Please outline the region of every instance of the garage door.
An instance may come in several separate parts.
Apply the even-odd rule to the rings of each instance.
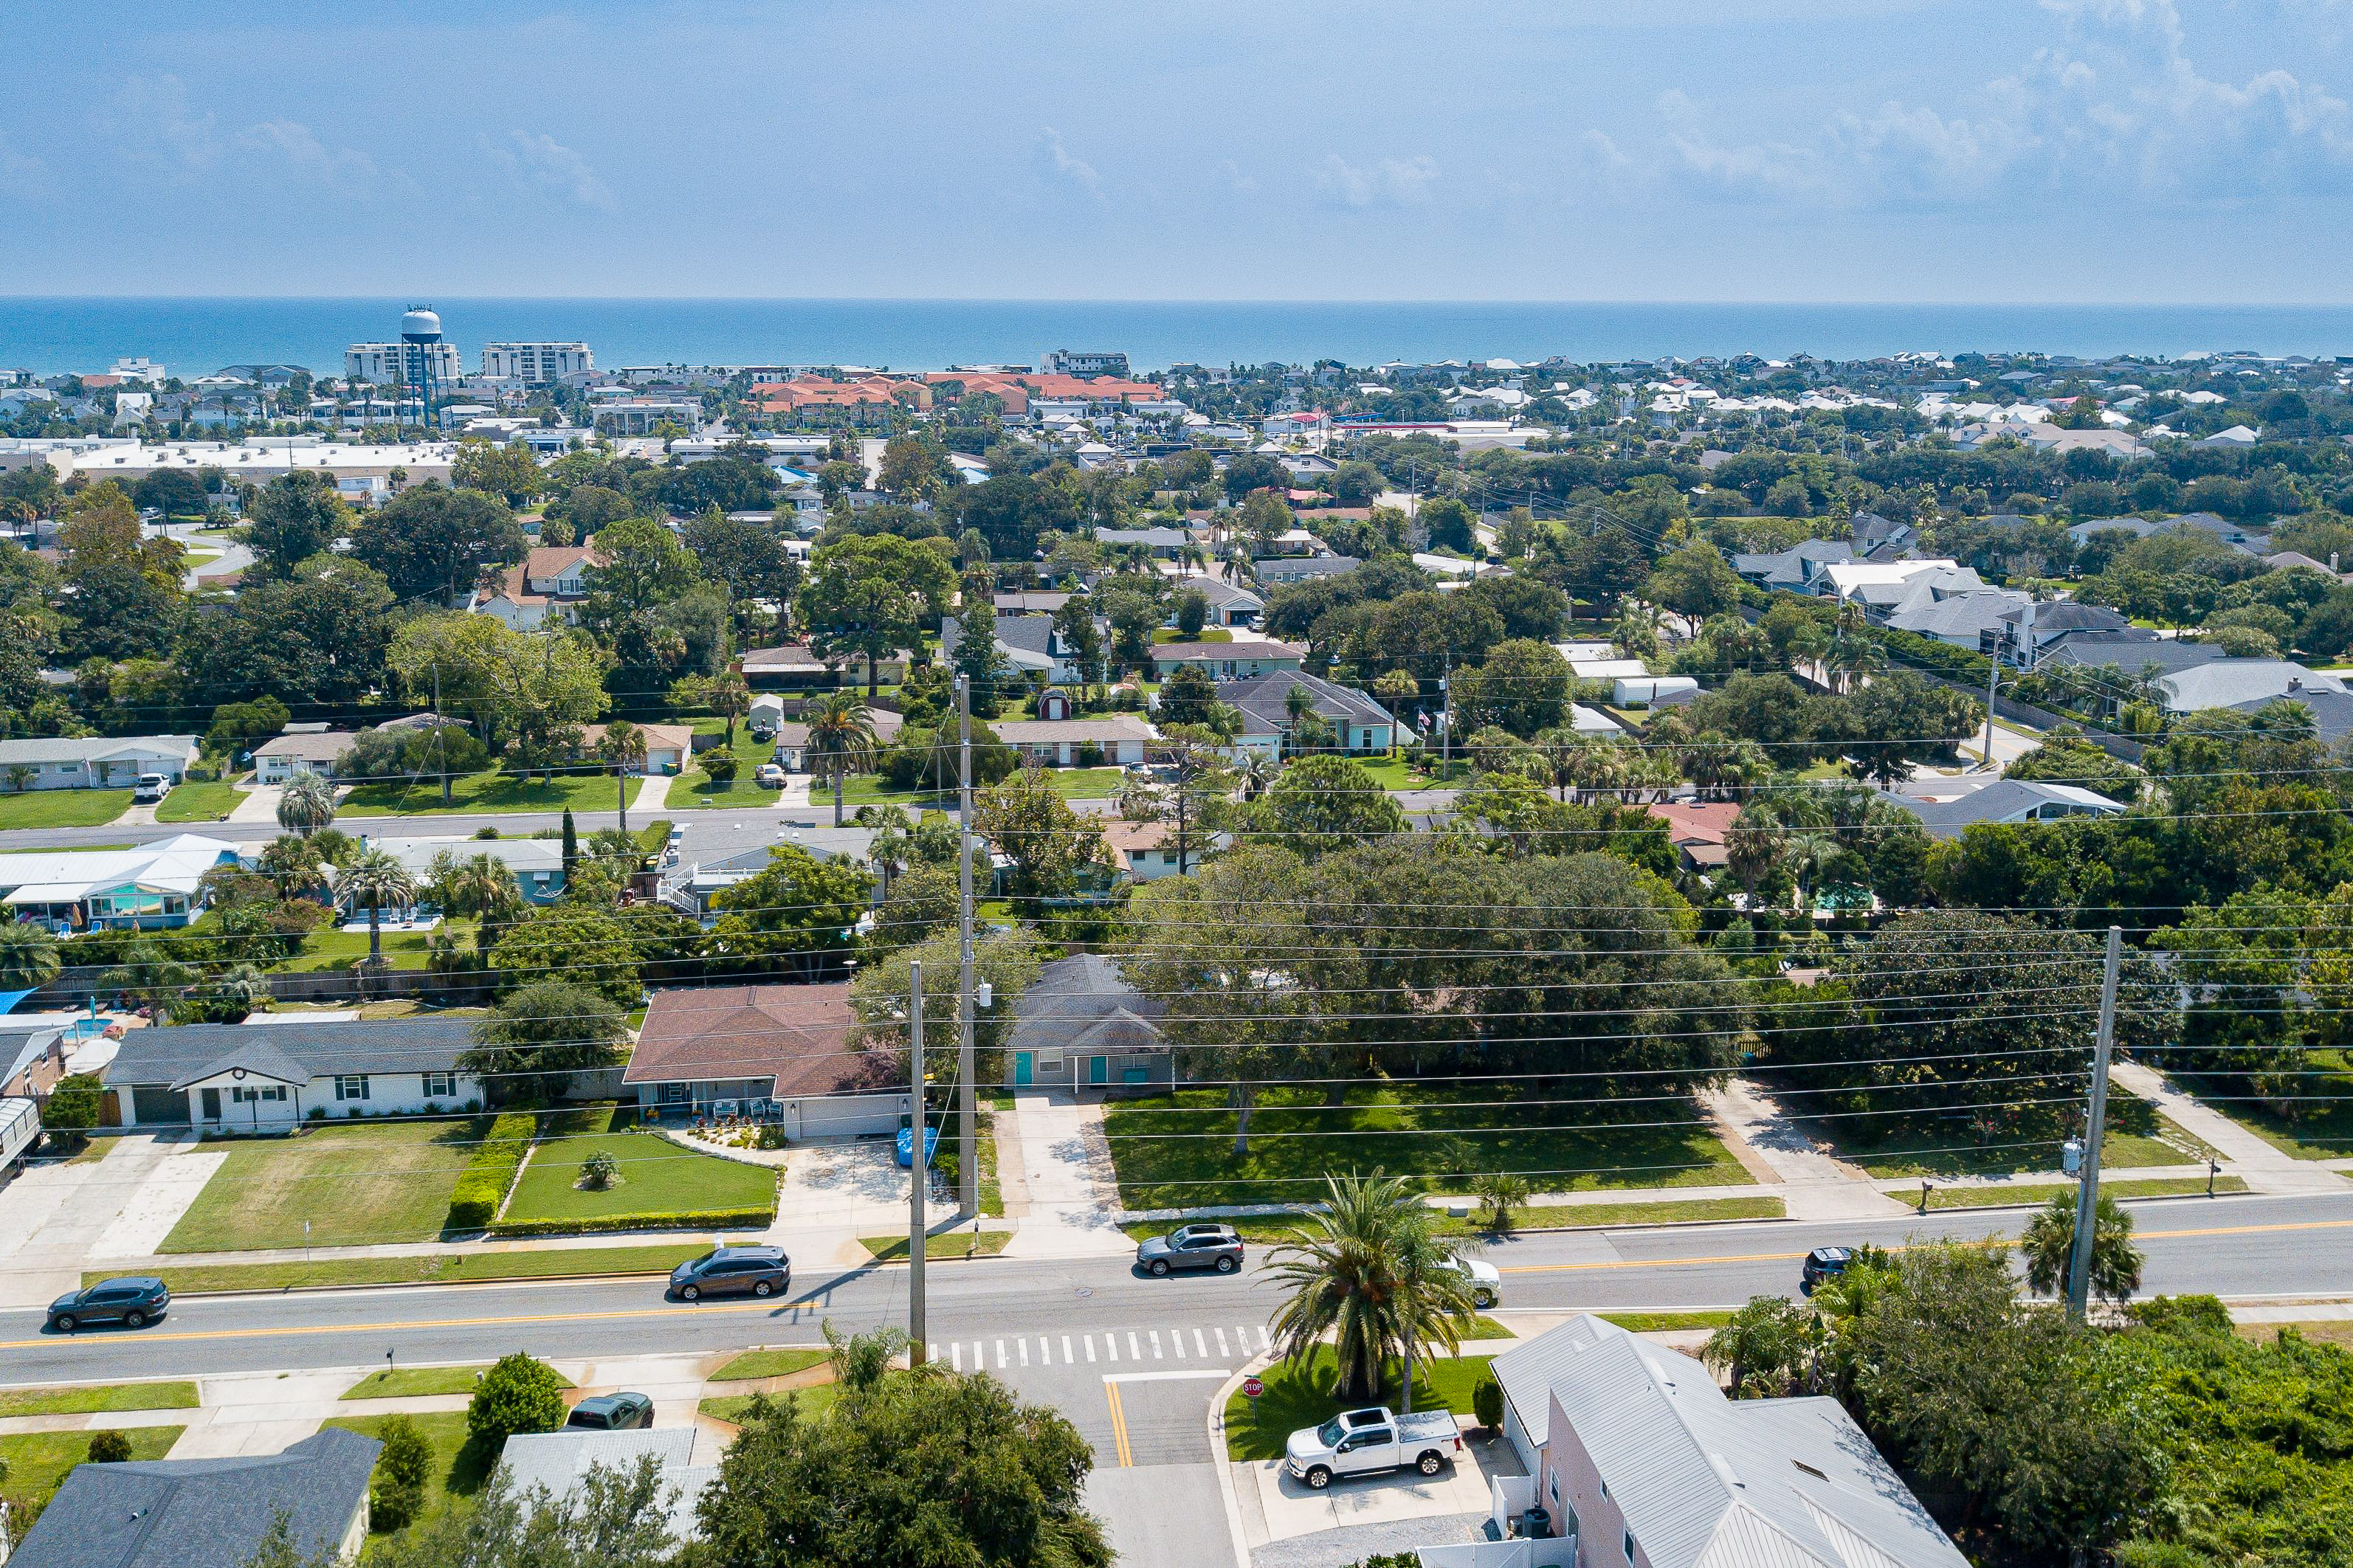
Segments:
[[[165,1085],[132,1086],[132,1118],[139,1124],[168,1123],[186,1125],[190,1121],[189,1106],[185,1092],[175,1092]]]

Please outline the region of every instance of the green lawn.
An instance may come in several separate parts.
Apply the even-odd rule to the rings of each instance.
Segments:
[[[227,782],[206,781],[180,784],[169,793],[156,809],[156,819],[163,824],[222,821],[246,795]]]
[[[1155,630],[1153,640],[1155,645],[1185,642],[1211,643],[1230,643],[1234,638],[1229,628],[1204,626],[1200,632],[1189,637],[1176,627],[1164,627]]]
[[[1631,1332],[1652,1332],[1721,1328],[1732,1321],[1734,1313],[1728,1310],[1717,1311],[1604,1312],[1596,1315]]]
[[[167,1253],[345,1246],[430,1240],[438,1237],[456,1180],[487,1122],[417,1121],[325,1124],[291,1137],[239,1141],[168,1237],[161,1249]]]
[[[0,1390],[0,1417],[192,1408],[200,1403],[196,1384],[187,1381],[159,1381],[98,1386]]]
[[[765,1206],[773,1214],[776,1200],[777,1171],[690,1151],[652,1131],[610,1129],[613,1110],[607,1107],[551,1123],[557,1131],[535,1144],[501,1219],[508,1221],[578,1221]],[[619,1181],[604,1192],[590,1192],[577,1186],[583,1164],[598,1151],[610,1152],[619,1167]]]
[[[2202,1103],[2229,1117],[2296,1159],[2325,1160],[2353,1155],[2353,1063],[2343,1051],[2315,1051],[2307,1067],[2325,1075],[2310,1079],[2295,1093],[2312,1097],[2302,1108],[2314,1113],[2289,1120],[2253,1100],[2235,1097],[2244,1091],[2231,1090],[2232,1099],[2200,1096]],[[2198,1093],[2197,1080],[2183,1076],[2178,1079],[2185,1089]]]
[[[792,1400],[797,1405],[801,1418],[811,1419],[824,1415],[837,1401],[839,1386],[832,1383],[821,1383],[768,1395],[774,1401]],[[698,1403],[700,1414],[733,1424],[741,1424],[756,1394],[708,1396]]]
[[[489,1363],[468,1365],[387,1369],[374,1372],[339,1396],[346,1401],[436,1395],[471,1394]],[[566,1389],[575,1385],[559,1376],[558,1380]]]
[[[1229,1458],[1239,1462],[1281,1458],[1287,1437],[1294,1430],[1319,1424],[1342,1410],[1370,1403],[1398,1405],[1402,1392],[1398,1367],[1388,1368],[1388,1382],[1375,1400],[1340,1401],[1330,1395],[1336,1367],[1329,1347],[1320,1346],[1303,1366],[1279,1361],[1261,1375],[1264,1392],[1254,1401],[1236,1391],[1225,1406],[1224,1424]],[[1471,1411],[1472,1388],[1488,1371],[1490,1357],[1472,1355],[1417,1362],[1412,1404],[1418,1411],[1441,1406],[1463,1415]]]
[[[443,805],[438,781],[409,784],[373,784],[355,786],[338,807],[339,816],[500,812],[607,812],[616,810],[618,798],[615,778],[610,773],[558,773],[552,782],[516,776],[498,767],[452,781],[452,804]]]
[[[1252,1120],[1250,1153],[1238,1160],[1230,1149],[1235,1117],[1221,1090],[1199,1089],[1119,1103],[1107,1109],[1104,1128],[1117,1169],[1122,1202],[1133,1209],[1316,1199],[1328,1172],[1382,1170],[1412,1177],[1424,1190],[1462,1190],[1473,1173],[1518,1172],[1542,1190],[1748,1184],[1751,1179],[1718,1138],[1697,1118],[1679,1127],[1608,1127],[1574,1106],[1501,1103],[1522,1092],[1539,1101],[1559,1098],[1553,1090],[1481,1085],[1466,1089],[1416,1082],[1350,1089],[1344,1106],[1326,1107],[1322,1089],[1305,1086],[1268,1090]],[[1647,1106],[1644,1122],[1665,1120]]]
[[[2057,1169],[2062,1156],[2058,1141],[2030,1142],[2003,1139],[1998,1146],[1981,1149],[1968,1147],[1966,1129],[1904,1135],[1870,1147],[1841,1142],[1832,1130],[1828,1136],[1839,1156],[1854,1163],[1873,1177],[1997,1175]],[[2110,1131],[2105,1139],[2102,1155],[2104,1169],[2188,1164],[2205,1156],[2192,1152],[2206,1147],[2179,1126],[2160,1116],[2156,1131],[2165,1137]]]
[[[0,1435],[0,1467],[5,1467],[5,1479],[0,1479],[0,1494],[45,1504],[74,1467],[87,1459],[91,1433],[85,1431]],[[163,1458],[185,1429],[181,1425],[124,1428],[134,1461]]]
[[[725,786],[716,785],[699,763],[672,782],[668,798],[670,806],[687,809],[773,807],[780,794],[777,785],[760,785],[754,781],[759,766],[775,762],[775,742],[756,741],[739,724],[733,752],[739,764],[735,777]],[[723,733],[723,723],[706,720],[695,725],[699,733]]]
[[[52,789],[0,795],[0,829],[79,827],[108,824],[122,815],[132,804],[132,790],[124,789]]]
[[[953,1259],[995,1256],[1002,1252],[1013,1236],[1010,1231],[957,1231],[930,1235],[926,1237],[925,1256],[927,1259]],[[877,1262],[904,1261],[910,1253],[906,1236],[860,1237],[860,1243]]]
[[[731,1359],[710,1375],[711,1382],[749,1381],[793,1374],[827,1363],[830,1352],[826,1347],[788,1347],[746,1351]]]
[[[369,953],[369,939],[367,931],[344,931],[336,923],[317,928],[306,936],[301,952],[275,967],[284,973],[302,973],[345,969]],[[432,932],[419,931],[380,931],[381,949],[392,969],[422,970],[427,966]],[[442,927],[469,944],[475,922],[469,921],[445,921]]]
[[[421,1520],[432,1520],[483,1489],[499,1458],[497,1448],[472,1443],[463,1410],[407,1415],[430,1447],[432,1461]],[[399,1417],[380,1415],[330,1417],[322,1426],[353,1431],[378,1439],[385,1424]]]
[[[222,1264],[164,1268],[162,1275],[175,1294],[241,1290],[288,1289],[344,1285],[473,1283],[492,1280],[547,1279],[613,1274],[667,1275],[677,1264],[710,1251],[708,1240],[617,1247],[564,1248],[406,1257],[290,1260],[252,1264]],[[94,1272],[83,1276],[85,1286],[110,1276]]]
[[[894,804],[905,806],[953,805],[954,792],[944,793],[894,789],[876,774],[850,776],[843,788],[846,812],[862,804]],[[1110,797],[1119,787],[1123,771],[1115,766],[1092,768],[1051,768],[1044,770],[1047,778],[1064,799],[1094,799]],[[821,806],[829,805],[832,789],[828,786],[812,792],[813,802]]]
[[[2063,1194],[2072,1197],[2077,1191],[2076,1184],[2069,1182],[1989,1187],[1979,1186],[1935,1188],[1930,1194],[1929,1208],[1937,1209],[2042,1205]],[[2202,1194],[2209,1189],[2205,1177],[2180,1177],[2102,1182],[2102,1192],[2122,1200],[2133,1198]],[[2242,1177],[2225,1175],[2214,1178],[2212,1190],[2216,1194],[2243,1193],[2249,1190]],[[1898,1192],[1890,1195],[1906,1199],[1908,1195]]]
[[[1569,1205],[1524,1208],[1514,1211],[1514,1229],[1521,1232],[1577,1226],[1630,1226],[1679,1223],[1786,1217],[1785,1201],[1778,1197],[1758,1197]],[[1265,1215],[1222,1219],[1205,1217],[1203,1222],[1230,1224],[1246,1243],[1270,1245],[1291,1239],[1303,1216]],[[1472,1215],[1462,1220],[1441,1215],[1440,1233],[1450,1236],[1489,1236],[1480,1218],[1484,1210],[1475,1205]],[[1187,1221],[1130,1222],[1121,1229],[1137,1242],[1171,1232]]]
[[[1422,790],[1447,787],[1442,781],[1435,780],[1413,769],[1401,757],[1378,755],[1360,755],[1348,758],[1371,776],[1385,789],[1392,792]]]

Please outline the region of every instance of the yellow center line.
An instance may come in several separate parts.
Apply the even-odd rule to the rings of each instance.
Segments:
[[[512,1324],[577,1322],[683,1316],[740,1315],[748,1312],[772,1314],[778,1309],[772,1302],[729,1307],[697,1304],[595,1311],[382,1321],[343,1324],[285,1325],[235,1329],[164,1331],[151,1331],[112,1342],[146,1344],[161,1341],[201,1341],[332,1334],[370,1333]],[[54,1336],[0,1342],[0,1350],[37,1348],[69,1342],[63,1336]]]
[[[1650,1259],[1620,1259],[1545,1265],[1504,1266],[1498,1272],[1523,1273],[1641,1269],[1802,1259],[1805,1252],[1763,1252],[1759,1253]],[[2353,1228],[2353,1219],[2342,1219],[2157,1230],[2136,1232],[2137,1240]],[[1979,1246],[2009,1245],[2013,1238],[2005,1236],[1985,1238],[1953,1238],[1958,1245]],[[1894,1244],[1883,1249],[1896,1253],[1918,1246],[1947,1245],[1950,1242]]]
[[[1104,1384],[1114,1438],[1114,1447],[1119,1465],[1123,1468],[1132,1468],[1132,1454],[1118,1382],[1106,1378]]]

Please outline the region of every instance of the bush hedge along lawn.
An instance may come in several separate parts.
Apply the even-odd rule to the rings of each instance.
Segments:
[[[752,1164],[692,1151],[656,1132],[611,1127],[616,1113],[604,1110],[565,1119],[586,1130],[559,1131],[536,1144],[495,1231],[506,1236],[663,1227],[719,1228],[768,1224],[776,1213],[778,1170]],[[618,1179],[600,1192],[581,1185],[583,1166],[598,1152],[611,1153]]]
[[[163,1244],[165,1253],[343,1246],[433,1240],[442,1232],[450,1196],[486,1123],[480,1119],[450,1121],[417,1119],[314,1124],[294,1136],[238,1142]]]
[[[536,1132],[536,1119],[528,1113],[508,1112],[496,1117],[484,1139],[474,1151],[448,1199],[445,1229],[452,1231],[486,1230],[495,1219]]]

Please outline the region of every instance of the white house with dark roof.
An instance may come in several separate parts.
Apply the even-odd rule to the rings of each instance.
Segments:
[[[177,784],[198,760],[199,738],[192,735],[156,735],[137,737],[30,737],[0,741],[0,787],[8,793],[71,788],[129,787],[143,773],[161,773]]]
[[[1145,763],[1146,747],[1158,737],[1153,726],[1132,714],[1114,713],[1097,717],[992,721],[990,726],[999,739],[1024,758],[1047,766],[1060,767],[1110,765],[1129,766]]]
[[[1578,1568],[1964,1568],[1967,1560],[1839,1403],[1827,1397],[1729,1400],[1702,1363],[1587,1314],[1497,1355],[1492,1368],[1505,1394],[1505,1432],[1535,1482],[1535,1501],[1548,1510],[1556,1532],[1575,1538]]]
[[[109,1125],[174,1127],[250,1132],[288,1131],[317,1111],[332,1118],[476,1109],[485,1100],[482,1081],[459,1066],[475,1043],[471,1022],[459,1019],[389,1020],[286,1018],[268,1026],[206,1024],[131,1030],[100,1076],[111,1104]]]
[[[1290,712],[1290,693],[1295,689],[1305,689],[1314,712],[1332,724],[1344,750],[1352,754],[1379,754],[1390,750],[1395,735],[1395,718],[1386,708],[1364,693],[1294,668],[1284,668],[1241,679],[1219,682],[1218,700],[1240,710],[1243,721],[1235,743],[1239,749],[1279,759],[1284,740],[1296,724]]]
[[[303,732],[290,731],[274,737],[253,751],[256,784],[267,786],[284,785],[298,773],[308,773],[324,778],[332,778],[340,757],[352,747],[357,737],[353,732],[326,731]]]

